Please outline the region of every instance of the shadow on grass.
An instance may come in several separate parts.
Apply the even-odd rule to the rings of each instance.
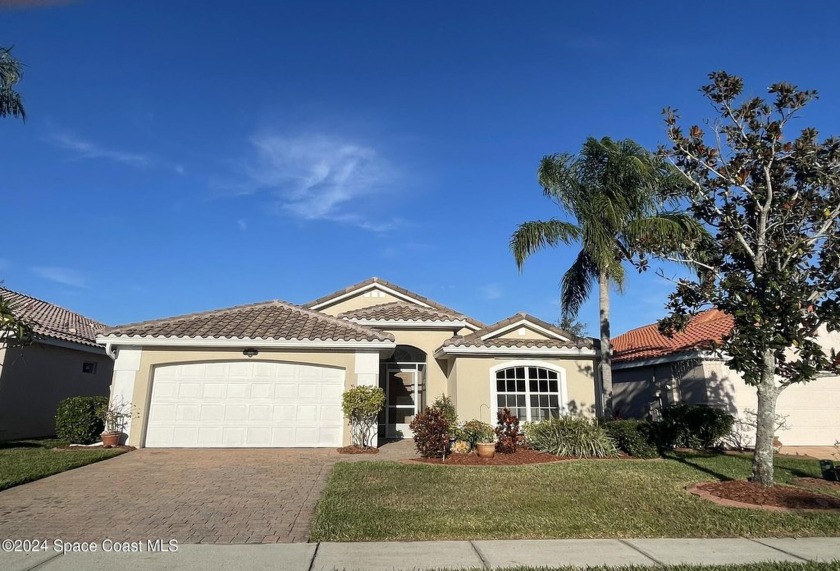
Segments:
[[[42,448],[45,446],[41,443],[30,441],[5,441],[0,443],[0,450],[4,449],[23,448]]]
[[[698,459],[714,459],[718,458],[730,461],[736,461],[747,465],[748,474],[751,470],[753,459],[751,454],[724,454],[712,451],[706,452],[701,451],[691,452],[677,452],[671,451],[663,454],[664,458],[676,461],[692,468],[698,471],[709,475],[721,481],[731,481],[737,479],[736,478],[717,470],[713,467],[697,462]],[[777,458],[773,468],[777,472],[785,472],[789,477],[814,477],[813,473],[805,471],[795,467],[781,464]]]
[[[732,477],[717,471],[692,460],[699,458],[713,458],[720,455],[712,452],[706,453],[702,452],[690,453],[664,452],[663,456],[664,458],[676,461],[692,468],[698,471],[709,475],[721,481],[730,481],[734,479]]]

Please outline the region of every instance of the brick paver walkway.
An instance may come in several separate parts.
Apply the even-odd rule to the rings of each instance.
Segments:
[[[409,441],[383,447],[382,453],[364,458],[341,456],[331,449],[143,449],[0,492],[0,538],[43,539],[73,541],[101,541],[105,538],[121,541],[157,539],[175,539],[182,543],[263,543],[307,541],[315,507],[325,485],[332,465],[339,460],[389,459],[412,454]]]

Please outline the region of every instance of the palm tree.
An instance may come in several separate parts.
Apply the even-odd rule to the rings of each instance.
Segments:
[[[25,120],[26,115],[21,96],[14,88],[15,84],[19,82],[22,77],[22,65],[11,53],[11,48],[0,47],[0,117],[13,116]]]
[[[665,209],[670,204],[673,208],[684,184],[672,167],[631,140],[614,141],[609,138],[599,140],[589,137],[578,155],[558,154],[543,157],[538,170],[538,179],[545,193],[573,222],[556,219],[526,222],[520,225],[512,237],[510,246],[520,272],[530,255],[544,248],[578,243],[582,246],[574,262],[563,276],[561,288],[561,306],[564,317],[574,317],[589,296],[594,282],[598,284],[599,296],[601,359],[601,404],[604,416],[612,416],[612,389],[609,288],[611,284],[622,290],[625,277],[623,262],[633,260],[646,264],[646,255],[677,255],[706,234],[694,219],[679,211]]]

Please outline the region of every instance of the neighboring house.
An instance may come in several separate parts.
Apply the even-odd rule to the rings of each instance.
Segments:
[[[488,326],[424,297],[375,277],[301,306],[273,301],[114,327],[103,332],[96,340],[116,355],[112,398],[134,403],[136,414],[127,430],[129,445],[153,447],[334,447],[349,444],[349,431],[341,413],[341,392],[354,385],[382,386],[386,393],[386,405],[380,421],[380,437],[409,437],[409,423],[417,412],[443,394],[452,398],[460,418],[494,421],[498,408],[508,406],[525,422],[569,410],[595,412],[597,352],[592,339],[579,339],[530,315],[520,314]]]
[[[58,403],[65,398],[76,396],[108,395],[113,371],[113,362],[95,341],[96,333],[105,325],[53,304],[0,287],[0,296],[9,302],[14,314],[31,325],[33,332],[32,343],[23,347],[9,346],[0,342],[0,440],[48,436],[55,435],[55,416]]]
[[[738,373],[728,368],[720,355],[712,350],[713,343],[718,343],[733,327],[732,318],[717,310],[709,310],[696,316],[683,331],[669,338],[660,334],[655,323],[629,331],[613,339],[613,360],[614,406],[617,413],[626,418],[644,418],[652,408],[665,407],[678,403],[703,404],[724,408],[739,419],[743,440],[751,444],[750,413],[757,409],[755,387],[747,386]],[[840,376],[822,376],[806,384],[793,385],[782,391],[777,403],[777,414],[786,417],[787,429],[776,432],[780,443],[788,446],[831,445],[840,438]],[[824,345],[840,349],[840,335],[823,332],[820,338]]]

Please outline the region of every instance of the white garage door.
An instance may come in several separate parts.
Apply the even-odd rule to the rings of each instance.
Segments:
[[[777,436],[784,445],[793,446],[804,446],[811,445],[830,446],[840,439],[840,377],[820,378],[805,384],[794,384],[783,391],[777,402],[777,413],[787,417],[788,430],[778,431]]]
[[[343,422],[340,403],[344,385],[344,371],[340,369],[298,364],[259,362],[213,362],[156,367],[154,375],[148,424],[145,442],[146,447],[332,447],[341,445]]]

